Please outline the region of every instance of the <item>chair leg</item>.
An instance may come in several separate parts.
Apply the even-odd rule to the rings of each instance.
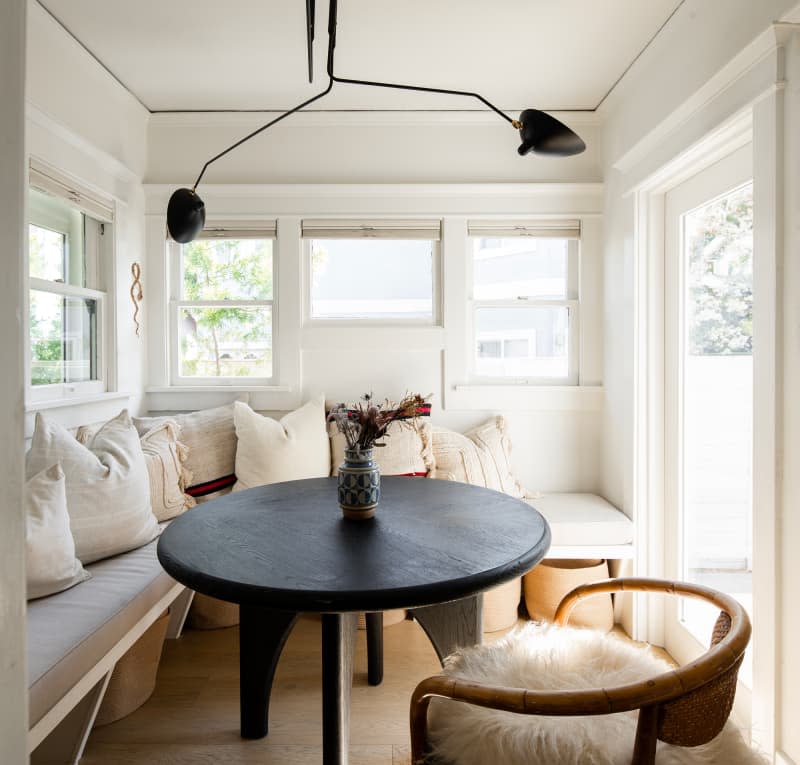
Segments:
[[[640,708],[638,719],[633,755],[631,765],[654,765],[657,741],[657,731],[660,708],[656,706],[648,706]]]

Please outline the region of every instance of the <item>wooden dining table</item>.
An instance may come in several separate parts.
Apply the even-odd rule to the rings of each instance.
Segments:
[[[374,519],[345,520],[337,504],[337,478],[320,478],[274,484],[233,493],[196,507],[173,521],[163,532],[158,545],[158,557],[168,574],[195,591],[240,605],[240,733],[246,739],[267,736],[271,683],[283,647],[301,612],[321,613],[323,737],[323,765],[346,765],[348,757],[350,702],[355,637],[358,613],[378,614],[387,609],[407,609],[427,634],[441,661],[457,648],[481,642],[482,591],[525,574],[545,556],[550,542],[550,531],[544,518],[526,503],[496,491],[460,483],[419,478],[383,477],[381,501]],[[379,679],[373,654],[370,674]],[[373,649],[380,649],[373,630]]]

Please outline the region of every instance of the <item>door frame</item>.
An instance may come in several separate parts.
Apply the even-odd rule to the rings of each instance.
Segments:
[[[780,165],[775,160],[780,145],[779,112],[773,99],[766,98],[748,106],[631,190],[634,208],[633,377],[634,381],[633,472],[633,511],[636,522],[637,573],[646,576],[663,577],[666,571],[663,550],[665,469],[664,280],[665,246],[665,193],[748,143],[753,143],[754,225],[754,327],[758,335],[753,354],[754,425],[753,486],[754,538],[753,597],[759,608],[753,631],[753,739],[769,753],[775,750],[775,715],[778,689],[777,642],[779,632],[778,595],[778,543],[775,520],[778,512],[778,464],[777,371],[779,367],[778,303],[780,291],[777,268],[778,246],[782,222],[779,203]],[[640,599],[634,612],[634,638],[664,645],[664,623],[662,606],[650,596]]]

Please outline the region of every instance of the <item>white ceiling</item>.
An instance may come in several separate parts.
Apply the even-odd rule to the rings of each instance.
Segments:
[[[338,8],[336,75],[476,91],[510,113],[529,106],[549,110],[594,110],[616,82],[683,0],[340,0]],[[307,82],[305,31],[305,3],[301,0],[68,0],[38,0],[93,55],[151,111],[284,110],[326,87],[327,1],[317,0],[314,85]],[[322,109],[481,109],[479,102],[459,98],[335,84],[333,92],[312,107]]]

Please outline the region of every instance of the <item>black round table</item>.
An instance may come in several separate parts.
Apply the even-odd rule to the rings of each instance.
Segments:
[[[385,476],[381,481],[382,498],[375,517],[369,520],[345,520],[337,504],[336,477],[279,483],[234,493],[197,507],[174,520],[159,539],[158,556],[165,570],[181,583],[201,593],[240,604],[240,696],[242,737],[259,738],[268,733],[268,707],[272,680],[283,645],[301,612],[322,613],[323,715],[323,762],[327,765],[347,763],[353,650],[358,613],[377,614],[391,608],[408,608],[426,632],[441,660],[458,647],[480,643],[482,591],[526,573],[546,555],[551,535],[545,519],[526,503],[498,492],[461,483]],[[376,621],[371,622],[374,649]]]

